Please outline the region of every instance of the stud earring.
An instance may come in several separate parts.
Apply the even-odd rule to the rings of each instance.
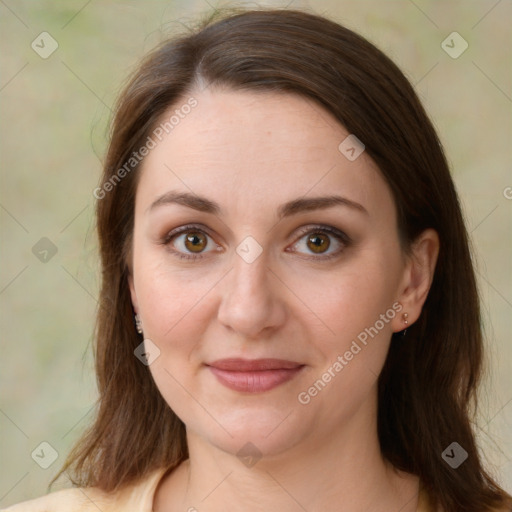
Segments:
[[[407,326],[408,324],[408,313],[403,313],[402,316],[403,323]],[[407,332],[407,328],[405,328],[402,332],[402,336],[405,336]]]
[[[136,329],[139,334],[142,334],[143,330],[142,327],[142,323],[140,318],[138,314],[135,314],[134,317]]]

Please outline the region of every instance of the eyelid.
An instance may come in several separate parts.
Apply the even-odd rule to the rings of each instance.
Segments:
[[[187,224],[178,227],[166,233],[162,239],[162,243],[166,244],[170,242],[173,238],[186,232],[196,230],[204,233],[211,238],[213,238],[209,231],[207,227],[200,224]]]
[[[305,235],[310,233],[319,232],[325,232],[337,236],[341,239],[347,244],[352,243],[352,239],[343,231],[339,229],[329,225],[317,224],[309,224],[299,228],[299,238],[301,238]]]

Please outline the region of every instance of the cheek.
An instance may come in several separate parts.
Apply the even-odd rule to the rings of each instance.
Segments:
[[[358,253],[357,257],[331,272],[311,274],[310,279],[303,273],[295,279],[297,295],[304,298],[304,302],[317,314],[331,334],[331,342],[339,339],[341,344],[355,337],[366,328],[373,326],[392,306],[396,299],[400,272],[396,257],[388,257],[382,252],[368,250]],[[379,322],[379,327],[387,333],[391,333],[391,324],[386,321],[383,329]],[[393,309],[385,320],[394,313]]]
[[[321,354],[318,366],[312,367],[303,391],[309,396],[308,389],[318,383],[312,391],[316,402],[315,409],[325,402],[327,410],[332,410],[343,396],[345,406],[336,410],[341,415],[347,414],[352,405],[356,406],[372,388],[385,362],[393,329],[392,322],[401,306],[395,301],[401,269],[396,250],[382,250],[382,244],[379,251],[376,247],[358,252],[357,257],[330,273],[320,274],[316,273],[314,281],[297,277],[297,295],[308,298],[307,305],[316,313],[328,330],[323,329],[327,334],[321,336],[315,335],[313,329],[309,330],[308,337],[314,343]],[[316,283],[314,287],[306,286],[307,281]]]
[[[203,310],[199,305],[205,298],[205,291],[208,283],[201,282],[196,279],[192,282],[176,274],[148,266],[138,276],[140,285],[138,289],[139,307],[141,316],[144,320],[144,334],[149,337],[165,343],[170,339],[179,344],[186,343],[186,339],[180,339],[178,335],[186,326],[190,327],[190,318],[194,318],[196,324],[199,324],[198,318]],[[189,330],[189,339],[192,334]]]
[[[144,325],[144,337],[148,338],[158,346],[160,354],[149,367],[153,379],[164,399],[178,416],[182,418],[198,418],[199,423],[209,421],[201,407],[191,397],[190,393],[196,394],[195,384],[199,369],[198,363],[200,359],[198,354],[202,345],[211,312],[208,306],[212,301],[206,292],[216,283],[212,276],[191,279],[178,271],[166,268],[165,263],[147,258],[137,269],[135,276],[137,295],[139,299],[139,309]]]
[[[401,307],[394,300],[394,294],[380,263],[376,262],[376,266],[366,265],[364,275],[358,271],[341,273],[334,278],[331,276],[325,280],[324,293],[318,293],[315,301],[311,302],[311,309],[318,311],[323,323],[332,331],[325,335],[315,337],[312,330],[308,334],[310,343],[314,343],[321,354],[318,365],[310,368],[295,399],[299,404],[301,417],[311,416],[327,430],[348,420],[368,398],[374,389],[388,352],[392,329],[392,320],[398,314],[396,308]]]
[[[144,336],[155,342],[161,350],[160,364],[167,360],[190,358],[191,352],[198,348],[211,313],[209,306],[211,302],[210,289],[212,292],[218,279],[214,272],[184,271],[168,263],[167,256],[155,251],[141,249],[134,259],[135,266],[134,279],[140,314],[143,320]]]

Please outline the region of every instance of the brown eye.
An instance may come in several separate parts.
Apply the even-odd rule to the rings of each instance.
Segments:
[[[207,245],[207,238],[203,233],[195,231],[191,231],[186,234],[184,243],[187,250],[197,253],[205,249]]]
[[[301,236],[291,249],[287,247],[287,251],[308,255],[312,258],[319,261],[332,259],[340,256],[346,248],[350,247],[352,243],[352,239],[345,233],[333,227],[324,225],[313,226],[315,227],[307,226],[298,231]]]
[[[327,250],[330,245],[330,241],[329,236],[321,233],[313,233],[308,236],[307,242],[307,246],[315,253],[320,254]]]
[[[205,231],[193,225],[189,226],[183,226],[169,233],[162,239],[162,243],[176,256],[183,259],[198,259],[207,256],[209,252],[215,251],[215,243],[212,244],[213,240]]]

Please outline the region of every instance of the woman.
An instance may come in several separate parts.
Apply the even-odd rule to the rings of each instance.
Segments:
[[[482,361],[482,340],[477,293],[466,233],[452,179],[438,138],[414,91],[398,68],[368,41],[332,21],[298,11],[264,10],[239,13],[209,22],[192,34],[163,44],[146,58],[119,99],[102,181],[95,193],[103,277],[96,337],[96,360],[100,400],[96,421],[74,449],[63,469],[79,488],[57,492],[8,510],[253,511],[446,511],[483,512],[511,510],[511,498],[482,468],[470,422]]]

